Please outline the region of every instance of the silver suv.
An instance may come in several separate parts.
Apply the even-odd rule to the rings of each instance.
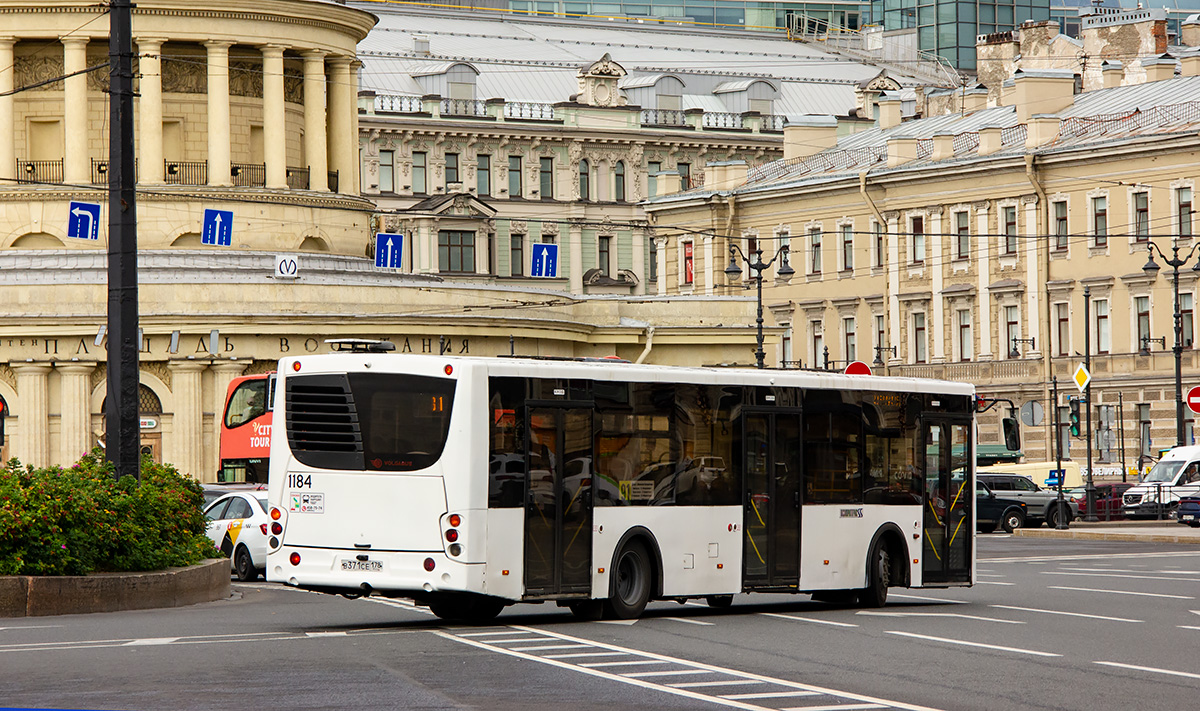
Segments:
[[[1042,489],[1029,478],[1019,474],[990,472],[977,474],[977,480],[986,484],[998,497],[1021,500],[1026,503],[1029,526],[1037,527],[1044,521],[1051,527],[1056,527],[1058,512],[1057,507],[1058,495],[1056,490]],[[1068,523],[1079,515],[1078,504],[1072,502],[1064,496],[1064,512]]]

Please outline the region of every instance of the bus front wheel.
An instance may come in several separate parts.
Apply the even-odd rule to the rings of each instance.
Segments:
[[[619,553],[614,564],[610,595],[605,604],[605,616],[614,619],[633,619],[639,617],[648,603],[651,593],[651,575],[652,567],[649,553],[644,544],[639,541],[631,541]]]
[[[891,564],[889,552],[886,543],[882,540],[877,543],[870,556],[868,568],[868,585],[857,593],[861,607],[878,608],[885,606],[888,593],[888,588],[891,582]]]

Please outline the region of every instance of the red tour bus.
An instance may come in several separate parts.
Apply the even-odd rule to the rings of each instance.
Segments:
[[[231,382],[228,389],[220,432],[220,468],[217,479],[219,483],[247,482],[252,483],[267,483],[272,413],[270,405],[275,379],[274,373],[239,376]]]

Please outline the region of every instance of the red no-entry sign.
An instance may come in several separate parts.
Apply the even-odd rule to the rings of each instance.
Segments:
[[[1190,389],[1185,396],[1185,402],[1189,408],[1195,413],[1200,413],[1200,386],[1197,386]]]
[[[870,375],[873,373],[867,364],[860,361],[854,361],[847,365],[844,371],[845,374],[858,375]],[[1196,389],[1200,392],[1200,387]]]

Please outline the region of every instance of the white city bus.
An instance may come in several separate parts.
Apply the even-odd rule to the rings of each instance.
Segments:
[[[585,619],[638,617],[649,600],[705,599],[712,607],[727,607],[738,592],[809,593],[817,600],[882,606],[889,587],[969,586],[974,583],[974,387],[952,382],[797,371],[670,367],[562,359],[478,358],[355,352],[287,358],[280,361],[270,457],[268,580],[351,598],[370,594],[412,598],[443,618],[490,620],[510,603],[553,601]]]

